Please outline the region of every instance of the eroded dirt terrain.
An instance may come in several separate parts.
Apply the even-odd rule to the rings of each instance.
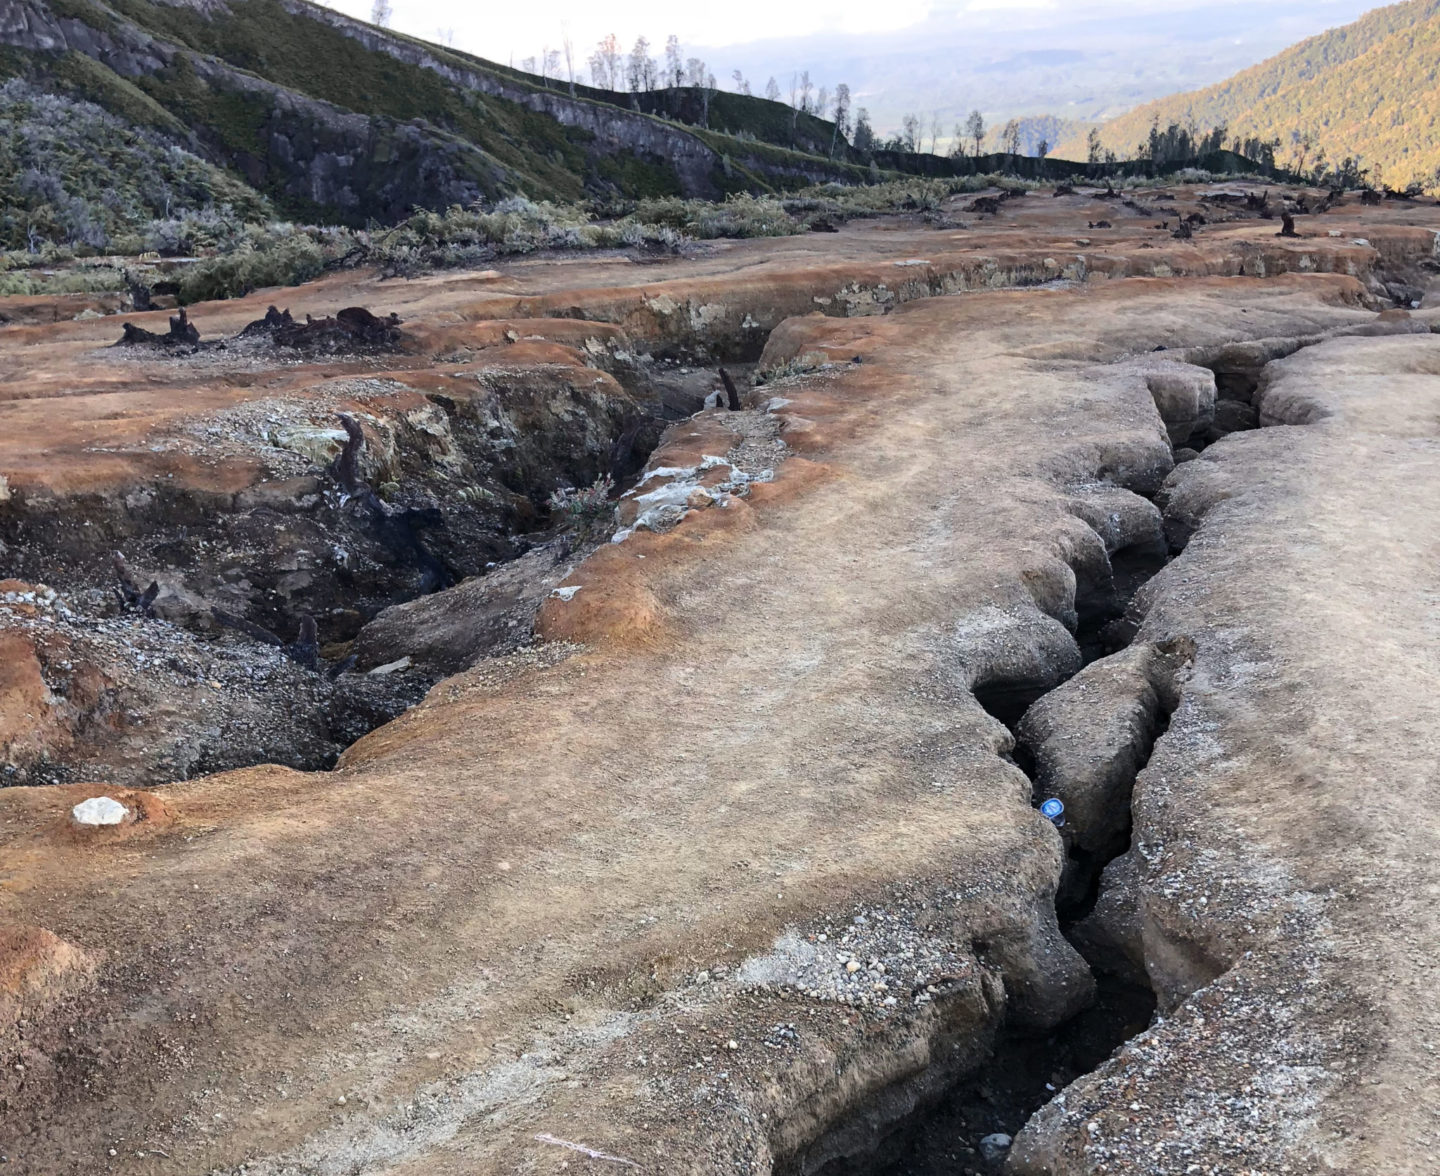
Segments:
[[[202,344],[112,349],[123,316],[6,328],[0,406],[6,568],[0,720],[14,786],[0,794],[0,1152],[16,1172],[252,1173],[699,1172],[1427,1172],[1436,1170],[1433,797],[1440,341],[1430,329],[1439,209],[1345,203],[1296,221],[1298,238],[1206,188],[1155,194],[1049,193],[780,241],[724,244],[659,264],[620,256],[535,259],[498,271],[383,283],[361,274],[189,311]],[[386,346],[299,351],[241,330],[277,300],[301,321],[358,305],[401,320]],[[615,543],[560,533],[545,498],[610,472],[624,488]],[[106,794],[128,809],[119,826],[77,828],[70,807]],[[702,408],[720,362],[736,365],[741,409]],[[1068,808],[1060,830],[1035,808],[1050,796]],[[1190,212],[1207,218],[1187,240],[1171,234]]]

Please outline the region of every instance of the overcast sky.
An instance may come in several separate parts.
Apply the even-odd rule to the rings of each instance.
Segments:
[[[1147,14],[1203,7],[1217,10],[1216,20],[1223,25],[1225,9],[1255,9],[1255,0],[1000,0],[832,0],[799,4],[762,0],[731,0],[676,4],[674,0],[632,0],[604,5],[591,0],[546,0],[542,3],[477,4],[452,0],[393,0],[393,28],[428,39],[452,39],[455,47],[501,62],[537,55],[545,47],[558,48],[567,34],[575,45],[577,73],[599,38],[614,31],[628,49],[638,34],[648,36],[657,54],[671,32],[688,48],[717,48],[773,39],[826,34],[862,34],[893,31],[936,20],[982,29],[1030,24],[1050,27],[1093,15],[1125,15],[1142,22]],[[1359,12],[1378,5],[1357,0],[1264,0],[1265,9],[1303,20],[1306,35],[1353,19]],[[330,7],[368,20],[372,0],[330,0]],[[712,68],[723,77],[726,63],[713,53]]]

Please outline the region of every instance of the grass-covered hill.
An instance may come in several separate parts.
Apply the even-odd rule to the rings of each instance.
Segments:
[[[719,94],[709,101],[708,128],[679,122],[700,113],[696,94],[646,95],[652,114],[621,96],[552,85],[472,56],[383,30],[301,0],[3,0],[0,5],[0,80],[20,79],[36,90],[93,103],[138,134],[173,144],[229,173],[282,213],[318,222],[394,222],[418,207],[440,208],[513,194],[568,202],[595,195],[716,197],[738,191],[762,191],[869,175],[857,162],[828,158],[831,125],[761,99]],[[108,172],[114,160],[96,155],[96,173]],[[77,148],[70,162],[85,170],[85,154]]]
[[[1279,160],[1287,164],[1298,157],[1292,136],[1310,136],[1307,168],[1322,150],[1333,164],[1346,156],[1359,156],[1374,182],[1400,187],[1414,180],[1431,180],[1440,166],[1440,0],[1410,0],[1369,12],[1359,20],[1310,39],[1213,87],[1152,102],[1100,126],[1102,144],[1118,153],[1131,153],[1147,136],[1152,123],[1191,125],[1204,129],[1225,124],[1233,137],[1280,140]],[[1057,153],[1083,159],[1084,141],[1062,142]]]

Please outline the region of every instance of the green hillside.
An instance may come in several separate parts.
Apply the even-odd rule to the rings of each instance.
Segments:
[[[121,242],[132,252],[155,246],[154,240],[125,240],[138,225],[155,223],[155,235],[169,235],[176,248],[213,242],[186,240],[206,227],[197,223],[179,225],[181,211],[228,205],[239,219],[264,220],[272,214],[266,202],[231,174],[170,143],[157,131],[136,127],[92,104],[41,91],[16,78],[0,85],[0,250],[23,250],[45,241],[64,241],[99,249]]]
[[[1133,154],[1157,120],[1162,128],[1172,123],[1205,129],[1225,124],[1231,137],[1281,140],[1276,161],[1286,165],[1298,159],[1295,135],[1311,137],[1307,168],[1320,150],[1332,164],[1347,156],[1359,156],[1373,182],[1401,186],[1417,179],[1431,180],[1440,166],[1440,0],[1410,0],[1373,11],[1352,24],[1318,35],[1213,87],[1148,103],[1100,127],[1102,146],[1122,155]],[[1086,158],[1083,138],[1062,142],[1056,153],[1069,158]]]
[[[586,197],[722,196],[737,191],[765,192],[831,180],[860,180],[869,174],[857,161],[828,158],[831,124],[761,99],[678,91],[632,96],[558,86],[472,56],[390,32],[300,0],[11,0],[0,28],[0,82],[17,79],[38,90],[92,103],[136,132],[161,138],[226,171],[286,215],[325,223],[395,222],[419,207],[436,209],[517,194],[536,199],[574,201]]]

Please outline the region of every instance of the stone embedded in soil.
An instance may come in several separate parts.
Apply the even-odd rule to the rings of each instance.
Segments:
[[[993,1133],[980,1139],[978,1145],[979,1150],[983,1158],[992,1164],[1000,1161],[1010,1149],[1012,1142],[1012,1137],[1004,1133]]]
[[[71,811],[71,818],[75,824],[86,827],[114,826],[123,823],[130,815],[129,810],[122,804],[108,796],[91,797],[75,805]]]

